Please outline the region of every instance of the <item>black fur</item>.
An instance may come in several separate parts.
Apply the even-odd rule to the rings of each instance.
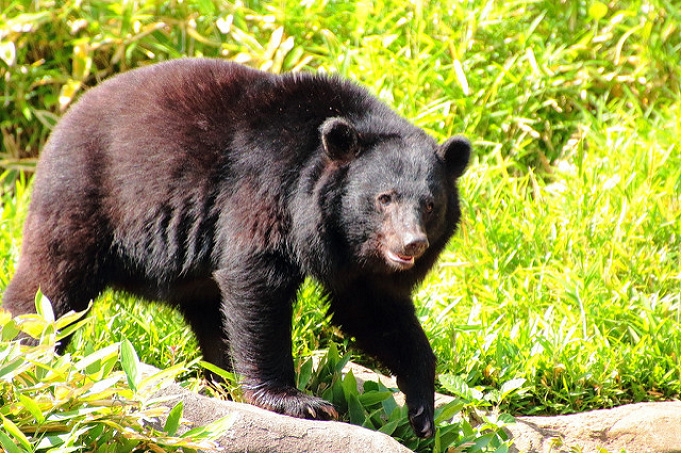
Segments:
[[[326,419],[337,416],[332,405],[296,390],[290,344],[292,303],[305,275],[316,277],[328,294],[334,321],[395,373],[405,394],[413,426],[418,436],[432,436],[435,358],[414,313],[410,292],[424,277],[455,230],[460,215],[456,182],[468,162],[470,147],[465,139],[453,138],[441,146],[362,89],[338,78],[301,74],[273,75],[218,60],[184,59],[124,73],[89,91],[64,117],[49,140],[39,164],[24,234],[24,245],[17,272],[4,294],[4,304],[14,315],[34,311],[32,300],[39,287],[52,301],[57,315],[83,308],[108,286],[178,307],[194,330],[206,360],[241,374],[245,393],[253,404],[298,417]]]

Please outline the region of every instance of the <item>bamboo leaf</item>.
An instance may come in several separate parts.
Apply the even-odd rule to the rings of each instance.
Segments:
[[[136,391],[138,387],[137,386],[140,377],[139,368],[139,359],[135,350],[131,343],[126,338],[120,343],[121,365],[126,374],[129,386]]]
[[[13,437],[25,450],[30,452],[34,451],[29,440],[19,428],[10,420],[4,416],[0,414],[0,418],[2,419],[2,425],[5,431]]]
[[[38,424],[41,424],[46,420],[39,405],[32,399],[28,396],[20,393],[17,396],[20,404],[33,416]]]
[[[117,357],[120,346],[117,344],[113,344],[101,349],[94,352],[88,355],[80,360],[73,366],[76,371],[83,371],[89,366],[99,361],[104,361],[111,358],[113,356]]]
[[[180,425],[182,419],[183,413],[183,403],[184,402],[180,401],[172,408],[168,415],[166,422],[164,426],[164,430],[168,435],[173,436],[175,435]]]
[[[53,323],[55,322],[55,318],[54,314],[50,300],[39,291],[35,297],[35,302],[36,310],[37,314],[48,322]]]
[[[7,434],[0,429],[0,444],[3,448],[6,453],[26,453],[26,451],[21,450],[14,440]]]

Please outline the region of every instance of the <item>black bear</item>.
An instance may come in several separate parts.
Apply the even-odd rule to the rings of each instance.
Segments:
[[[117,288],[150,300],[162,301],[180,309],[196,335],[205,360],[238,373],[248,402],[296,418],[330,419],[337,416],[332,404],[296,390],[291,348],[292,302],[305,275],[318,280],[328,295],[333,321],[394,373],[406,398],[411,423],[417,436],[433,435],[435,357],[415,314],[410,293],[430,269],[457,227],[460,213],[456,183],[468,163],[471,145],[463,138],[453,137],[441,145],[356,85],[336,77],[306,74],[273,75],[221,60],[183,59],[137,69],[117,76],[88,91],[55,128],[43,152],[37,171],[16,274],[4,293],[4,307],[15,315],[34,311],[33,300],[38,288],[52,301],[56,315],[84,308],[107,287]]]

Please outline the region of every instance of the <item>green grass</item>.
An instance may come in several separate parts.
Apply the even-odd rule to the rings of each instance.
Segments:
[[[622,113],[615,124],[602,123],[585,135],[578,147],[590,146],[578,160],[564,160],[545,181],[530,173],[516,177],[508,175],[509,160],[491,156],[472,169],[463,184],[465,219],[461,235],[457,237],[435,273],[419,294],[426,325],[446,371],[466,375],[470,384],[495,386],[519,376],[527,378],[532,391],[509,402],[511,410],[526,413],[564,413],[643,400],[678,397],[681,388],[679,360],[679,318],[681,307],[681,208],[680,204],[681,160],[675,139],[679,127],[672,112],[659,121],[653,137],[649,120],[631,118]],[[598,153],[600,145],[604,150],[617,149],[616,155]],[[622,128],[622,121],[632,124],[632,130]]]
[[[21,226],[30,195],[20,170],[30,169],[64,103],[104,77],[141,64],[188,55],[220,56],[272,71],[315,70],[336,73],[358,80],[395,109],[440,139],[461,132],[473,140],[476,155],[461,183],[464,222],[436,268],[415,295],[417,309],[437,355],[444,390],[457,392],[450,382],[460,379],[505,411],[516,415],[569,413],[631,402],[678,398],[681,391],[681,155],[678,139],[681,134],[681,11],[673,2],[629,0],[605,4],[595,1],[436,2],[389,0],[342,2],[249,2],[247,7],[221,2],[175,2],[173,7],[150,1],[120,3],[98,0],[87,2],[64,2],[44,8],[22,2],[1,1],[0,30],[17,30],[30,21],[31,32],[4,32],[0,53],[0,119],[3,204],[0,219],[0,289],[8,283],[18,256]],[[104,294],[72,348],[75,353],[134,337],[140,359],[162,367],[197,359],[195,342],[177,314],[145,306],[118,294]],[[314,283],[305,284],[296,307],[295,352],[305,358],[334,340],[346,352],[352,343],[328,323]],[[505,383],[525,381],[517,391],[497,393]],[[191,380],[196,367],[182,375]]]

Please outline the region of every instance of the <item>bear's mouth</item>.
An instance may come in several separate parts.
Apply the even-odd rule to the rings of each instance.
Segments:
[[[386,249],[385,254],[388,261],[395,265],[402,270],[408,269],[414,266],[416,256],[402,255],[391,251]]]

